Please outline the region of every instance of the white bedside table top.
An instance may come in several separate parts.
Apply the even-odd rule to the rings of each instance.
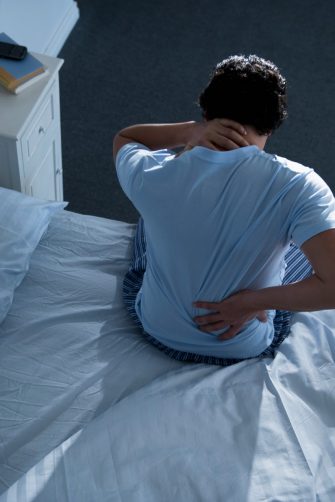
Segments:
[[[16,95],[9,92],[0,85],[0,135],[4,137],[19,137],[20,132],[30,115],[34,110],[39,99],[43,99],[44,94],[48,91],[49,84],[57,73],[63,64],[65,60],[40,54],[31,53],[35,56],[48,68],[49,74],[26,89],[20,94]]]

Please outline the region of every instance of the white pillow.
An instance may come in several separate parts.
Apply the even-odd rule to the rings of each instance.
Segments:
[[[9,310],[12,303],[15,289],[21,282],[28,271],[31,257],[43,234],[46,230],[53,215],[58,211],[66,207],[67,203],[44,201],[30,197],[18,192],[0,187],[0,323],[4,320]]]

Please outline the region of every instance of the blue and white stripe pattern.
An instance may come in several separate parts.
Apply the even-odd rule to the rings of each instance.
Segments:
[[[135,308],[135,303],[137,294],[141,287],[146,266],[146,242],[143,219],[140,217],[137,227],[134,242],[133,258],[129,269],[125,276],[123,284],[123,296],[125,305],[131,317],[135,323],[141,330],[145,338],[152,344],[171,358],[181,361],[195,363],[201,363],[228,366],[240,362],[245,359],[227,359],[178,351],[170,348],[164,345],[146,332],[145,331],[137,315]],[[285,257],[286,265],[286,269],[283,284],[287,284],[295,282],[311,276],[313,271],[309,262],[305,256],[295,244],[291,243],[290,247]],[[283,341],[290,334],[290,323],[292,312],[278,310],[274,319],[274,326],[275,332],[273,340],[271,344],[259,357],[274,357],[276,350]]]

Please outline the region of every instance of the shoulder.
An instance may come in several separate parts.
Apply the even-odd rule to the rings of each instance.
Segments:
[[[172,152],[168,150],[163,150],[153,151],[144,145],[139,143],[127,143],[121,147],[116,156],[115,161],[115,165],[118,179],[123,190],[131,200],[136,194],[140,190],[151,180],[153,176],[162,171],[162,167],[167,163],[166,161],[172,156]]]
[[[162,163],[165,159],[169,158],[174,153],[169,150],[165,149],[161,150],[153,151],[144,145],[140,143],[128,143],[121,147],[117,154],[116,159],[116,166],[129,162],[139,162],[148,160],[148,161],[153,163],[158,164]]]
[[[277,166],[279,172],[283,179],[290,183],[292,186],[309,188],[313,190],[322,188],[328,191],[330,189],[321,176],[312,168],[300,163],[278,155],[265,154],[273,165]]]
[[[300,163],[275,154],[265,153],[267,152],[262,152],[264,156],[271,164],[276,166],[280,169],[282,173],[289,176],[293,176],[300,175],[305,176],[315,171],[313,169]]]

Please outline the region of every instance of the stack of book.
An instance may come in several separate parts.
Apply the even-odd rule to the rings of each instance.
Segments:
[[[0,84],[6,89],[14,94],[18,94],[28,87],[47,75],[48,71],[38,59],[28,52],[23,60],[15,60],[3,58],[0,57]],[[0,42],[17,43],[4,33],[0,33]]]

